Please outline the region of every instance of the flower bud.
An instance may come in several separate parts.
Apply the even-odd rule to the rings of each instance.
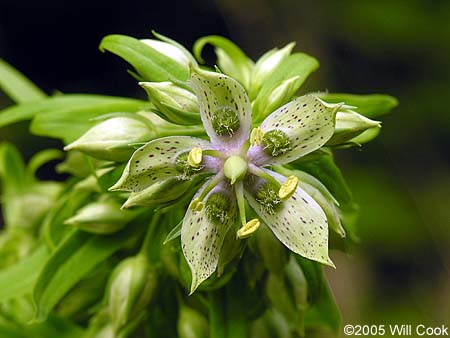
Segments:
[[[251,80],[250,93],[250,98],[253,99],[257,94],[266,80],[267,80],[276,69],[290,54],[292,50],[296,43],[290,43],[283,48],[279,50],[272,50],[264,54],[257,62],[254,69]]]
[[[99,123],[90,129],[78,139],[65,147],[64,150],[78,150],[96,158],[112,161],[125,161],[130,157],[134,150],[130,144],[148,141],[152,137],[152,133],[144,123],[133,118],[121,117],[114,117]]]
[[[97,201],[89,204],[80,209],[76,214],[76,215],[66,220],[64,224],[72,225],[84,231],[99,234],[110,234],[118,231],[124,227],[136,214],[134,211],[121,210],[121,205],[115,201],[109,200],[104,201]]]
[[[139,40],[157,51],[162,54],[172,59],[187,68],[189,67],[190,60],[189,59],[182,50],[175,46],[169,43],[153,39],[143,39]]]
[[[27,256],[36,246],[36,241],[34,237],[27,232],[20,229],[8,229],[7,231],[3,230],[0,234],[0,269],[13,264],[22,258]]]
[[[208,323],[206,319],[202,314],[195,310],[182,304],[180,308],[177,326],[178,334],[179,338],[206,338],[209,336],[209,332]]]
[[[171,122],[182,124],[196,124],[200,123],[199,106],[197,97],[193,93],[170,82],[139,82],[140,86],[146,91],[150,100],[157,109]]]
[[[149,264],[145,257],[139,255],[134,257],[130,257],[124,260],[116,267],[111,276],[109,290],[109,312],[116,332],[130,321],[148,306],[155,292],[157,285],[157,273]]]
[[[351,110],[345,110],[337,112],[336,117],[336,121],[335,130],[333,135],[326,145],[344,145],[352,142],[352,138],[353,139],[364,132],[370,129],[379,129],[381,126],[379,121],[375,121],[368,118]]]
[[[296,93],[299,87],[298,82],[300,76],[295,76],[286,80],[285,80],[274,89],[270,95],[262,101],[258,101],[260,109],[262,112],[260,116],[263,118],[265,117],[283,105],[291,100]]]
[[[153,206],[153,205],[166,203],[177,199],[183,196],[192,184],[192,182],[188,180],[181,180],[175,177],[163,180],[153,184],[140,192],[132,192],[126,202],[122,206],[122,208],[129,208],[135,206]]]

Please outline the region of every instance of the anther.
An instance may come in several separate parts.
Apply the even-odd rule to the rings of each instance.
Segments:
[[[259,127],[255,127],[257,128],[253,128],[250,135],[250,144],[254,144],[259,145],[262,143],[264,134],[263,130]]]
[[[191,167],[198,168],[200,165],[202,161],[202,149],[199,147],[195,147],[189,152],[188,159],[188,163]]]
[[[297,177],[293,175],[292,175],[290,176],[289,176],[286,182],[280,187],[279,192],[278,194],[281,200],[284,201],[290,198],[294,193],[298,185],[298,181],[299,181]]]
[[[256,232],[260,226],[260,220],[256,218],[249,221],[237,231],[237,238],[240,239],[248,238]]]

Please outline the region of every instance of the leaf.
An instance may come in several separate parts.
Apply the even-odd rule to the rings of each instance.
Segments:
[[[322,285],[324,282],[322,267],[321,265],[313,261],[304,258],[298,255],[295,255],[295,258],[298,264],[301,268],[305,278],[307,282],[307,296],[308,304],[313,305],[317,303],[321,296],[322,289]]]
[[[9,299],[21,296],[32,290],[33,285],[37,278],[42,266],[44,265],[49,255],[47,248],[43,246],[40,246],[29,256],[21,260],[14,265],[0,271],[0,302],[3,302]]]
[[[345,102],[346,105],[354,106],[357,107],[356,111],[364,116],[372,118],[387,114],[394,108],[398,105],[398,100],[392,96],[379,94],[361,95],[350,94],[340,93],[320,93],[319,96],[325,101],[329,103],[336,103]]]
[[[135,226],[130,226],[114,235],[106,236],[93,235],[80,231],[75,231],[59,245],[45,265],[39,275],[33,291],[33,296],[36,308],[35,318],[38,322],[45,320],[52,309],[72,287],[91,271],[95,266],[102,262],[126,244],[133,237],[141,236],[141,231]]]
[[[26,102],[35,101],[45,98],[47,95],[27,78],[21,73],[16,69],[10,65],[4,60],[0,58],[0,89],[6,93],[12,100],[18,103]]]
[[[326,327],[333,331],[337,336],[340,331],[341,321],[341,315],[338,307],[326,280],[324,280],[321,287],[320,297],[317,302],[314,306],[307,309],[305,313],[305,325],[307,328],[318,327]]]
[[[30,177],[34,177],[38,169],[45,164],[51,161],[61,159],[64,157],[64,153],[60,150],[56,149],[45,149],[35,154],[29,161],[27,167],[27,172]]]
[[[17,192],[22,190],[27,184],[26,173],[25,168],[25,164],[21,155],[15,146],[9,143],[0,143],[0,179],[2,179],[2,184],[3,194],[11,192]]]
[[[22,114],[28,112],[28,117],[34,117],[31,126],[31,132],[35,135],[59,138],[68,143],[79,137],[96,123],[92,118],[111,112],[136,112],[149,104],[147,102],[134,99],[118,97],[81,94],[70,94],[62,96],[50,98],[46,100],[38,102],[31,106],[21,107],[19,105],[14,113],[18,112]],[[0,124],[2,123],[0,114]]]
[[[133,66],[140,75],[144,81],[154,81],[158,82],[165,81],[170,81],[174,82],[174,80],[186,81],[189,75],[188,69],[171,58],[159,52],[155,49],[134,38],[123,35],[108,35],[101,42],[99,48],[103,53],[106,50],[121,57]]]
[[[25,120],[29,120],[38,115],[46,115],[43,119],[36,122],[36,129],[41,135],[46,135],[44,123],[48,120],[53,123],[48,126],[55,129],[54,124],[61,121],[66,121],[63,125],[64,129],[58,133],[54,131],[50,134],[55,134],[60,135],[66,133],[79,135],[88,128],[83,124],[93,125],[93,122],[87,121],[92,117],[113,111],[136,111],[143,107],[147,102],[134,99],[118,97],[86,94],[68,94],[50,97],[38,101],[19,104],[14,106],[8,107],[0,111],[0,127]],[[56,114],[60,119],[53,118],[53,120],[48,117]],[[76,124],[82,123],[81,128]],[[77,132],[71,132],[73,128]]]
[[[201,56],[202,50],[206,44],[210,44],[214,46],[218,60],[218,65],[223,72],[237,80],[247,89],[250,87],[250,79],[254,64],[252,60],[248,58],[240,48],[231,41],[221,36],[212,35],[210,36],[206,36],[199,39],[194,43],[193,50],[195,56],[201,63],[205,63]]]

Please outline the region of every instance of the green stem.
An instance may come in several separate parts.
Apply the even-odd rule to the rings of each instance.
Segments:
[[[244,193],[243,183],[242,181],[238,181],[235,185],[235,190],[236,196],[239,212],[240,219],[243,227],[244,226],[245,226],[247,221],[246,220],[245,204]]]
[[[227,331],[228,337],[239,338],[248,338],[248,321],[246,317],[246,313],[245,298],[243,294],[245,287],[245,283],[244,285],[237,283],[235,275],[234,280],[229,283],[226,287],[226,294],[227,306],[226,310],[227,324]]]
[[[281,187],[281,184],[274,178],[269,174],[260,168],[254,165],[250,165],[249,167],[249,171],[253,174],[259,177],[264,179],[272,184],[278,189]]]
[[[225,321],[225,294],[221,289],[209,292],[209,323],[210,331],[209,338],[231,338],[227,335]]]

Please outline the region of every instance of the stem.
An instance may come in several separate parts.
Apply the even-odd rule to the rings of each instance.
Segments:
[[[156,226],[160,220],[161,214],[159,211],[155,211],[153,215],[152,219],[149,225],[142,245],[140,249],[139,254],[145,256],[149,261],[152,255],[151,248],[150,242],[151,244],[154,235]]]
[[[228,337],[239,338],[248,338],[248,325],[247,321],[246,314],[245,298],[243,293],[245,289],[246,285],[242,285],[236,281],[236,275],[233,280],[226,287],[226,294],[227,306],[226,310],[227,322],[227,329]]]
[[[278,189],[281,187],[281,184],[274,178],[269,174],[260,168],[252,164],[250,164],[249,167],[249,171],[253,174],[259,177],[264,179],[272,184]]]
[[[245,205],[243,183],[242,181],[238,181],[235,185],[235,190],[236,196],[239,212],[240,219],[243,227],[244,226],[245,226],[247,222],[246,220]]]

